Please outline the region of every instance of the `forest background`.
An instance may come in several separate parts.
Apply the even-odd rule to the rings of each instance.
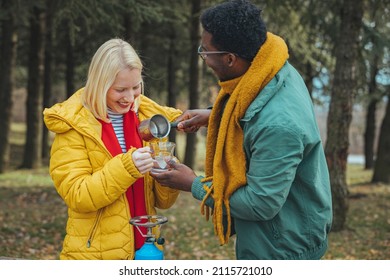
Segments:
[[[39,229],[40,234],[49,234],[50,238],[41,238],[47,246],[60,242],[64,228],[56,223],[58,217],[42,218],[43,208],[40,203],[48,201],[53,187],[47,175],[47,168],[52,137],[43,125],[42,109],[64,100],[84,85],[90,59],[99,46],[108,39],[118,37],[129,41],[135,48],[144,62],[145,94],[162,104],[182,109],[207,107],[211,105],[218,91],[216,79],[197,55],[197,48],[200,42],[199,14],[204,8],[223,1],[209,0],[167,0],[163,1],[111,0],[0,0],[0,203],[0,255],[15,256],[11,251],[2,248],[14,244],[24,244],[15,257],[52,258],[47,253],[40,254],[30,245],[32,224],[13,227],[10,213],[31,198],[39,210],[36,218],[46,220],[46,226],[55,224],[56,234],[47,228]],[[311,94],[320,127],[331,178],[334,209],[334,223],[332,232],[344,232],[350,225],[348,219],[356,206],[352,199],[363,195],[379,206],[362,217],[355,215],[354,218],[380,217],[381,249],[367,248],[374,251],[373,258],[378,258],[376,252],[389,247],[390,222],[388,218],[390,173],[390,70],[389,63],[390,21],[389,0],[253,0],[262,10],[268,30],[284,38],[289,47],[290,61],[301,73]],[[196,134],[183,135],[172,131],[170,139],[178,143],[178,156],[185,163],[202,172],[203,164],[205,129]],[[361,169],[354,169],[353,182],[348,172],[348,159],[357,153],[363,159]],[[367,187],[354,194],[353,184]],[[22,238],[10,238],[22,232]],[[198,253],[189,258],[201,258]],[[384,259],[389,255],[378,255]]]

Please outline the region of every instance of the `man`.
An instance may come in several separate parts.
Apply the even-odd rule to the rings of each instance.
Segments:
[[[331,195],[328,170],[310,96],[301,76],[288,62],[288,49],[283,39],[267,31],[258,8],[246,0],[233,0],[205,10],[200,19],[203,29],[198,53],[219,79],[220,91],[212,110],[189,110],[180,117],[179,129],[185,130],[203,125],[208,126],[205,177],[197,176],[188,166],[173,163],[170,171],[151,175],[162,184],[185,191],[191,191],[194,197],[202,202],[202,212],[207,216],[212,215],[215,230],[221,244],[226,244],[232,234],[236,234],[236,259],[320,259],[327,251],[327,236],[330,230],[332,217]]]

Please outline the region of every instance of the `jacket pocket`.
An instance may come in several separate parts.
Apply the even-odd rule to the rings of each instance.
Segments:
[[[99,209],[96,216],[95,220],[91,229],[88,235],[88,236],[87,245],[86,243],[87,248],[90,248],[99,223],[102,215],[103,209]]]
[[[274,220],[271,220],[270,222],[272,233],[273,238],[275,239],[279,239],[280,237],[280,231],[278,229],[277,225]]]

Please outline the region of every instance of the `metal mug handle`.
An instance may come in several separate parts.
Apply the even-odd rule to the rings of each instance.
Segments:
[[[171,128],[177,128],[177,126],[179,122],[178,121],[176,122],[171,122],[170,125]]]

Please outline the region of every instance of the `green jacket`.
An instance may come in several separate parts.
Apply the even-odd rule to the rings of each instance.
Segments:
[[[246,171],[247,185],[240,187],[230,198],[231,215],[234,220],[234,230],[236,234],[236,259],[319,259],[325,254],[327,247],[327,236],[330,230],[332,218],[332,208],[331,193],[328,170],[321,140],[310,96],[300,74],[287,62],[278,73],[260,93],[250,106],[241,122],[244,134],[244,149],[246,156]],[[206,195],[199,177],[193,182],[192,189],[193,196],[200,200]],[[212,207],[214,202],[211,197],[205,203]]]
[[[131,152],[112,157],[101,139],[101,125],[88,109],[82,106],[80,99],[82,88],[67,100],[43,111],[46,127],[56,135],[51,149],[50,172],[55,188],[68,207],[68,218],[61,259],[134,259],[134,240],[133,229],[129,222],[131,217],[125,191],[139,178],[143,176],[134,165]],[[156,208],[166,209],[172,206],[179,195],[179,191],[159,185],[147,172],[144,177],[145,202],[148,214],[152,215],[156,214]],[[158,113],[163,114],[171,121],[177,118],[182,112],[176,109],[161,106],[145,96],[140,96],[141,100],[138,115],[141,121]]]

